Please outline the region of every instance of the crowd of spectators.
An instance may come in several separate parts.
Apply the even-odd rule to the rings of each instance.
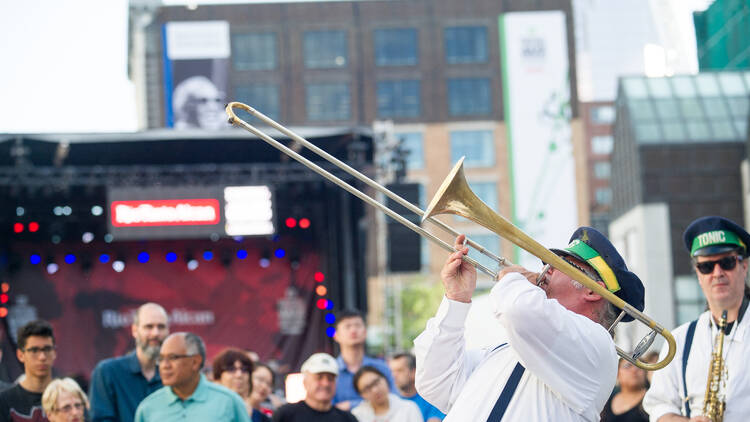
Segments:
[[[273,362],[263,363],[256,352],[228,347],[213,357],[209,366],[204,341],[195,334],[187,332],[170,333],[168,315],[163,307],[155,303],[146,303],[136,310],[131,328],[135,348],[125,355],[106,359],[96,364],[89,382],[82,378],[56,378],[53,369],[56,357],[56,341],[52,326],[44,320],[33,321],[20,328],[17,339],[17,357],[24,366],[24,374],[15,382],[0,387],[0,422],[33,421],[152,422],[188,421],[275,422],[319,421],[370,422],[380,421],[403,422],[436,422],[444,416],[419,396],[414,387],[415,357],[407,353],[398,354],[388,361],[365,354],[366,325],[364,316],[356,311],[344,311],[338,315],[334,339],[340,352],[336,357],[326,353],[313,353],[301,366],[304,398],[296,403],[286,403]]]
[[[56,344],[53,329],[49,323],[39,320],[28,323],[19,330],[17,355],[26,370],[17,382],[6,386],[0,394],[0,421],[61,421],[128,422],[213,421],[291,422],[315,420],[325,422],[439,422],[445,415],[418,395],[415,387],[416,359],[411,353],[398,353],[386,361],[366,354],[364,346],[367,330],[363,315],[353,311],[343,311],[337,321],[335,340],[341,352],[337,357],[324,353],[316,353],[307,358],[301,367],[305,397],[297,403],[286,403],[277,383],[278,376],[270,364],[260,362],[256,353],[236,348],[227,348],[216,355],[208,367],[205,346],[201,338],[193,333],[179,332],[170,334],[166,311],[156,303],[146,303],[137,310],[132,327],[135,349],[126,355],[100,361],[93,371],[88,396],[73,378],[53,379],[52,369],[56,356]],[[643,410],[642,401],[649,384],[647,372],[622,359],[618,368],[618,384],[602,413],[602,421],[648,421],[648,414]],[[653,363],[658,357],[653,353],[643,358]]]

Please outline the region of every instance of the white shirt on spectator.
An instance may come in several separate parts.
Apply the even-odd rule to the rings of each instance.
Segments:
[[[389,411],[383,415],[375,415],[374,411],[369,402],[363,401],[356,407],[352,410],[352,414],[357,418],[358,422],[378,422],[382,421],[393,422],[423,422],[423,418],[418,406],[414,402],[403,399],[389,392]]]

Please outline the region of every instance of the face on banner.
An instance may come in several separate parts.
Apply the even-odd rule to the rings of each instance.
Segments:
[[[225,95],[205,76],[190,76],[175,87],[173,97],[174,129],[189,129],[194,128],[210,130],[223,129],[227,127],[226,118],[224,111]]]

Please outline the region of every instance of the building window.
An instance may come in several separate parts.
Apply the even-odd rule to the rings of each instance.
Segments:
[[[308,31],[304,33],[304,59],[306,68],[339,68],[347,66],[348,56],[348,52],[346,32],[342,30],[327,30],[325,31]]]
[[[616,114],[614,106],[599,106],[591,108],[591,123],[599,125],[608,125],[613,124],[615,120]]]
[[[491,110],[491,99],[490,80],[487,78],[460,78],[460,79],[448,79],[448,90],[449,112],[451,116],[461,116],[484,115],[490,114]]]
[[[609,135],[604,136],[596,136],[592,137],[591,143],[592,153],[597,154],[611,154],[613,147],[613,137]]]
[[[493,234],[468,234],[469,238],[485,248],[490,252],[499,257],[500,244],[500,240],[498,236]],[[498,264],[493,259],[479,252],[473,248],[469,248],[468,256],[474,259],[488,268],[493,269],[498,269]]]
[[[611,172],[611,164],[608,162],[595,162],[593,172],[595,178],[605,180],[610,178]]]
[[[416,80],[393,80],[391,81],[382,81],[377,83],[377,108],[379,117],[418,117],[420,114],[420,81]]]
[[[418,64],[418,37],[416,28],[393,28],[389,29],[378,29],[374,31],[374,39],[375,61],[377,66],[412,66]]]
[[[349,84],[345,83],[319,83],[317,84],[307,84],[306,89],[306,104],[308,120],[312,121],[337,120],[349,120],[351,104]]]
[[[487,31],[486,27],[452,27],[444,29],[445,61],[450,64],[486,62],[488,60]]]
[[[236,93],[238,100],[249,105],[269,117],[274,120],[279,120],[280,114],[279,86],[274,84],[252,84],[248,85],[237,86]]]
[[[277,42],[275,33],[248,33],[246,34],[236,34],[232,36],[232,59],[234,68],[241,71],[250,70],[271,70],[277,68]]]
[[[424,168],[423,134],[419,132],[412,132],[408,133],[399,133],[395,136],[401,140],[401,146],[407,153],[406,157],[407,169],[411,170],[414,169],[420,169]],[[419,192],[423,194],[423,190]]]
[[[465,156],[464,166],[468,168],[473,167],[492,167],[495,163],[493,132],[489,130],[474,130],[472,131],[453,131],[450,133],[451,153],[451,158],[453,163],[457,162],[462,156]]]
[[[697,277],[691,275],[675,276],[675,294],[677,317],[677,324],[682,324],[695,319],[695,315],[699,315],[705,308],[705,301]]]
[[[609,188],[598,188],[595,192],[595,199],[598,204],[605,205],[610,205],[612,202],[612,190]]]
[[[497,212],[497,184],[494,182],[476,182],[468,181],[469,185],[471,189],[474,194],[493,210]]]

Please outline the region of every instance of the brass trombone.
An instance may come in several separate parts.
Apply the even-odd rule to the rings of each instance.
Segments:
[[[241,102],[232,102],[227,105],[225,110],[229,117],[229,123],[243,128],[257,136],[264,141],[365,202],[379,209],[387,215],[419,234],[431,240],[450,253],[455,251],[451,245],[403,217],[386,206],[329,172],[254,126],[249,124],[236,116],[233,108],[238,108],[246,111],[266,124],[335,165],[357,179],[374,189],[384,194],[391,199],[423,219],[424,211],[350,166],[334,157],[282,125],[253,108]],[[507,259],[495,255],[482,246],[467,238],[467,243],[479,252],[503,266],[513,265]],[[496,280],[498,273],[469,257],[464,257],[465,261]],[[432,218],[426,220],[457,237],[460,233],[439,220]]]
[[[676,343],[671,333],[656,322],[604,288],[586,275],[537,242],[482,202],[471,190],[463,174],[463,159],[459,160],[443,183],[425,212],[384,187],[248,105],[238,102],[231,102],[225,107],[231,124],[242,127],[340,187],[381,211],[450,252],[456,251],[451,245],[403,217],[389,208],[301,155],[254,126],[237,117],[234,108],[242,109],[343,170],[372,188],[382,193],[422,218],[422,222],[429,221],[455,236],[459,234],[456,230],[432,217],[447,213],[460,215],[482,225],[527,251],[600,295],[622,311],[609,330],[613,330],[626,313],[648,326],[652,330],[636,347],[632,355],[617,347],[618,354],[626,360],[645,370],[659,370],[671,361],[676,351]],[[669,348],[667,356],[660,362],[648,364],[638,360],[654,341],[657,333],[667,341]],[[507,259],[496,256],[467,238],[467,243],[502,266],[513,265]],[[499,274],[465,255],[464,260],[497,280]]]

